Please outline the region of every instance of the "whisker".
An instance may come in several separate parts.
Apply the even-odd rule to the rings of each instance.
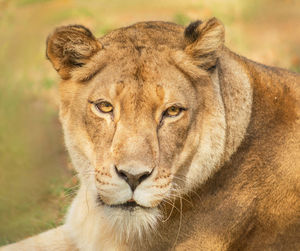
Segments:
[[[186,198],[179,194],[175,194],[176,198],[177,198],[181,199],[187,202],[192,206],[194,206],[193,202],[190,200]]]
[[[166,219],[162,220],[163,223],[167,222],[170,218],[173,212],[175,206],[175,202],[174,200],[172,204],[174,205],[172,207],[169,215]]]
[[[86,203],[88,210],[87,216],[89,213],[89,206],[87,197],[88,187],[86,188],[85,199]],[[87,186],[88,186],[88,185],[87,184]]]
[[[193,190],[195,189],[192,189],[188,192],[191,193],[195,194],[200,201],[202,201],[202,199],[199,194],[195,191]],[[184,179],[180,178],[176,175],[175,177],[174,175],[174,179],[175,179],[182,181],[186,181]],[[180,175],[185,178],[187,177],[182,175]]]
[[[172,250],[175,250],[175,247],[178,240],[181,228],[182,222],[182,201],[180,198],[180,211],[181,209],[180,213],[179,224],[178,230],[175,241],[173,245]]]
[[[175,203],[172,203],[166,200],[163,200],[163,202],[173,207],[180,213],[180,211],[175,205]]]

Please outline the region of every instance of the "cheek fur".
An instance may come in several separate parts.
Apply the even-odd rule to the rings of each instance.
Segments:
[[[184,147],[188,132],[188,123],[187,118],[186,118],[181,121],[178,121],[174,123],[166,124],[159,130],[159,134],[158,134],[160,145],[161,152],[160,153],[161,161],[166,162],[170,164],[174,157],[180,153]]]
[[[105,149],[110,149],[110,145],[112,141],[115,129],[115,126],[113,122],[107,123],[107,119],[96,116],[92,111],[88,111],[86,116],[85,119],[85,123],[86,129],[90,138],[94,145],[94,150],[96,154],[100,151],[101,151],[103,155]]]

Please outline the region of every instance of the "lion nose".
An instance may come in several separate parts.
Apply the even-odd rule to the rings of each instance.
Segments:
[[[117,165],[116,167],[115,165],[115,170],[119,177],[126,181],[130,187],[132,191],[134,191],[138,185],[150,176],[152,172],[148,171],[144,171],[136,174],[131,174],[131,173],[121,169],[118,169]]]

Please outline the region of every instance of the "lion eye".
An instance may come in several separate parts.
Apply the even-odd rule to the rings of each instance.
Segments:
[[[169,117],[173,117],[177,116],[182,112],[183,108],[176,106],[172,106],[168,108],[164,113],[164,115]]]
[[[111,103],[110,105],[110,103],[106,101],[103,101],[94,105],[98,108],[98,110],[104,113],[109,113],[113,111],[113,107]]]

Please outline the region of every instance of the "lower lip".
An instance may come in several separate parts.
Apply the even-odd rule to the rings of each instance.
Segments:
[[[139,208],[140,206],[134,201],[129,201],[123,204],[116,205],[116,206],[126,210],[134,210],[135,208]]]
[[[146,208],[138,204],[134,201],[127,201],[126,203],[113,205],[109,205],[104,202],[103,201],[99,195],[98,194],[97,201],[97,202],[101,204],[102,205],[107,206],[113,208],[120,208],[124,210],[127,210],[132,211],[139,208]]]

